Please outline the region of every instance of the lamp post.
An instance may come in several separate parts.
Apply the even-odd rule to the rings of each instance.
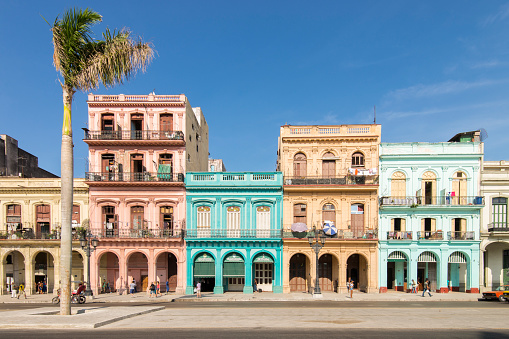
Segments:
[[[321,290],[319,284],[319,258],[318,256],[321,249],[324,246],[326,238],[320,231],[315,229],[314,231],[315,235],[314,237],[308,237],[309,244],[311,248],[315,251],[316,257],[316,275],[315,286],[313,296],[315,298],[320,298],[322,297]]]
[[[87,257],[87,280],[86,285],[85,296],[92,296],[92,292],[90,284],[90,261],[91,253],[95,250],[98,245],[98,239],[92,236],[92,235],[88,229],[87,231],[83,232],[80,241],[81,248],[84,250]]]

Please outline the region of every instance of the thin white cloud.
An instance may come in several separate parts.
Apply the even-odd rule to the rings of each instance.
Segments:
[[[496,67],[501,65],[504,64],[497,60],[490,60],[492,61],[488,61],[476,63],[471,65],[470,67],[471,69],[488,68]]]
[[[410,87],[389,92],[386,97],[399,100],[414,98],[420,98],[461,92],[469,89],[487,86],[499,83],[502,81],[488,80],[482,80],[474,82],[455,81],[449,80],[444,82],[430,85],[419,84]]]
[[[487,17],[480,23],[485,26],[488,25],[492,24],[498,21],[502,21],[508,18],[509,18],[509,3],[504,5],[503,5],[499,8],[498,12]]]

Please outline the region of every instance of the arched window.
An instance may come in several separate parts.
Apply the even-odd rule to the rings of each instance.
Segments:
[[[399,171],[392,174],[391,183],[391,197],[394,198],[405,198],[406,194],[406,178],[405,174]]]
[[[294,176],[297,177],[306,177],[307,173],[307,159],[305,155],[301,153],[297,153],[294,157]]]
[[[294,214],[294,221],[292,222],[297,223],[297,222],[306,223],[307,221],[307,217],[306,204],[294,204],[294,210],[293,208]]]
[[[459,171],[454,173],[453,177],[452,186],[451,197],[452,195],[452,201],[454,205],[467,205],[467,175],[463,172]]]
[[[424,199],[424,204],[430,205],[434,205],[437,204],[436,193],[436,174],[430,171],[428,171],[422,174],[422,180],[421,195]]]
[[[264,236],[261,233],[266,232],[271,228],[270,216],[271,214],[271,208],[268,206],[258,206],[256,209],[256,228],[258,231],[262,230],[259,236]],[[267,238],[270,234],[264,234]]]
[[[322,222],[328,221],[332,221],[336,226],[336,214],[334,205],[330,203],[326,204],[324,204],[322,208]]]
[[[355,152],[352,156],[352,167],[365,167],[364,156],[361,152]]]
[[[335,177],[336,167],[336,163],[334,154],[330,152],[328,152],[323,155],[322,162],[322,177],[325,178],[333,178]]]
[[[230,237],[236,236],[240,236],[239,232],[240,230],[240,207],[236,206],[228,206],[227,209],[227,229]]]

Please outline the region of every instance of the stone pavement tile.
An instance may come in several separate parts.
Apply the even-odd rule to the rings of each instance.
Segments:
[[[158,311],[163,310],[164,306],[107,307],[109,306],[100,307],[88,306],[82,307],[72,307],[72,315],[68,316],[61,316],[58,314],[59,310],[57,307],[48,307],[25,310],[13,311],[2,313],[2,317],[0,317],[0,328],[30,329],[35,328],[39,329],[84,328],[96,328],[122,320]]]

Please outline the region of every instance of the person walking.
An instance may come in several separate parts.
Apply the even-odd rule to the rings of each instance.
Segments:
[[[353,298],[353,293],[354,281],[350,278],[352,277],[349,277],[347,283],[347,290],[350,295],[350,298]]]
[[[167,279],[166,284],[166,294],[170,293],[169,292],[169,279]]]
[[[129,286],[130,290],[131,297],[132,295],[133,297],[136,289],[136,284],[134,278],[133,280],[130,284]]]
[[[158,279],[156,287],[156,298],[161,294],[160,287],[160,282]]]
[[[425,295],[426,290],[431,298],[431,296],[432,296],[430,292],[430,283],[428,278],[426,278],[424,284],[422,297],[426,296]]]
[[[253,290],[254,292],[258,292],[257,281],[257,279],[254,279],[253,286]]]
[[[153,295],[154,296],[157,298],[156,286],[154,282],[153,281],[149,288],[150,292],[149,298],[150,297],[151,299]]]
[[[197,298],[201,298],[202,297],[201,294],[201,281],[198,281],[196,285]]]
[[[24,296],[26,300],[27,298],[25,290],[23,283],[20,283],[18,288],[18,292],[17,299],[19,299],[21,295],[25,295]]]
[[[12,289],[11,298],[16,298],[17,296],[17,294],[18,286],[13,282],[11,286]]]
[[[411,288],[411,293],[416,293],[417,295],[417,285],[414,279],[412,279],[412,285],[411,283],[412,290]]]

